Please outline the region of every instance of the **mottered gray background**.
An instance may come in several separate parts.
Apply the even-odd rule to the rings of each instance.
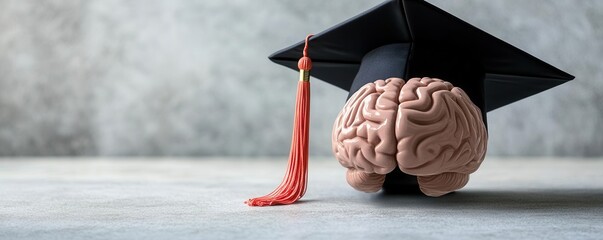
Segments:
[[[128,156],[251,156],[286,155],[289,149],[297,73],[271,63],[265,58],[272,52],[301,40],[306,34],[319,32],[382,2],[378,0],[353,1],[295,0],[196,0],[154,1],[144,0],[0,0],[0,156],[69,156],[73,155]],[[431,0],[433,4],[538,57],[549,63],[576,76],[576,80],[489,113],[489,154],[508,156],[603,156],[603,43],[603,0],[525,0],[457,1]],[[344,103],[347,93],[315,79],[312,86],[311,151],[312,155],[330,155],[330,133],[334,118]]]

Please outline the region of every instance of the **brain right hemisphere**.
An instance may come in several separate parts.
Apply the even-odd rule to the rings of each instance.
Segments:
[[[483,160],[486,150],[487,134],[480,110],[461,89],[443,80],[432,78],[414,78],[405,83],[401,78],[392,78],[385,80],[380,80],[367,84],[357,91],[348,101],[336,119],[333,129],[332,140],[333,152],[342,166],[348,168],[347,181],[353,188],[367,192],[375,192],[381,189],[387,173],[391,172],[396,166],[406,173],[416,176],[422,192],[430,196],[439,196],[461,188],[467,183],[470,174],[477,170]]]

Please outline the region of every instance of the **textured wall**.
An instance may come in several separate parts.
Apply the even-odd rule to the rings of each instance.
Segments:
[[[268,0],[262,1],[240,0],[155,1],[143,0],[58,0],[54,1],[0,0],[0,155],[280,155],[288,153],[297,73],[268,62],[266,55],[301,39],[308,33],[320,31],[377,4],[381,1]],[[535,0],[450,1],[436,0],[430,2],[556,66],[575,75],[577,79],[552,90],[489,113],[490,142],[489,153],[499,155],[603,155],[603,70],[600,66],[603,53],[603,1]],[[344,103],[346,93],[319,81],[313,81],[312,126],[311,152],[316,155],[330,155],[330,132],[335,116]]]

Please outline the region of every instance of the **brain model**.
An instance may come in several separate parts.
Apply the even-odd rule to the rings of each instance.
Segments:
[[[440,196],[461,188],[468,182],[469,174],[475,172],[483,160],[486,152],[487,133],[482,117],[480,109],[474,105],[464,91],[448,82],[433,78],[413,78],[406,82],[399,78],[390,78],[369,83],[358,90],[347,102],[335,121],[332,136],[332,149],[340,164],[347,168],[347,182],[355,189],[366,192],[375,192],[380,190],[384,182],[386,174],[399,167],[402,172],[416,176],[421,191],[428,196]]]

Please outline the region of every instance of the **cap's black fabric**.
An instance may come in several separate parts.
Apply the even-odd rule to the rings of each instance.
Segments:
[[[400,77],[406,79],[414,77],[434,77],[443,79],[463,89],[481,110],[485,117],[486,112],[548,89],[570,80],[574,77],[465,22],[422,0],[389,0],[374,8],[321,33],[314,36],[310,41],[309,55],[313,60],[312,76],[330,83],[352,93],[366,83],[389,77]],[[297,61],[301,55],[304,41],[275,53],[269,58],[274,62],[297,70]]]
[[[410,43],[399,43],[397,44],[391,44],[382,46],[375,49],[368,53],[362,58],[362,62],[349,90],[349,94],[348,98],[359,89],[366,84],[370,82],[373,82],[378,79],[386,79],[392,77],[398,77],[405,76],[406,65],[408,53],[410,50]]]

